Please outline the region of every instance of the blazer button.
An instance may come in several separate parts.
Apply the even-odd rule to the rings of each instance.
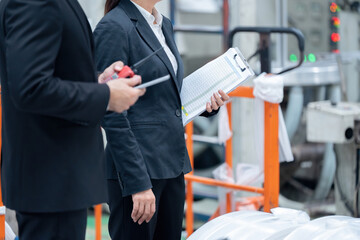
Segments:
[[[178,109],[176,109],[175,113],[177,117],[180,117],[181,115],[181,111]]]

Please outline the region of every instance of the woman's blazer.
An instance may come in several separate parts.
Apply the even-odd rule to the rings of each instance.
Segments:
[[[152,187],[150,179],[161,179],[174,178],[183,173],[188,173],[191,169],[184,138],[184,131],[182,120],[180,94],[183,78],[183,64],[173,37],[173,29],[170,20],[164,17],[162,28],[167,44],[176,58],[178,65],[178,70],[176,74],[164,50],[158,53],[138,69],[138,74],[142,76],[143,83],[170,73],[171,80],[148,88],[145,95],[139,99],[137,103],[125,113],[119,114],[108,111],[102,125],[106,132],[108,143],[106,148],[107,170],[108,179],[118,178],[121,183],[122,191],[125,196],[148,189]],[[109,64],[119,60],[130,66],[162,47],[147,22],[133,3],[129,0],[121,0],[120,4],[106,15],[100,22],[94,31],[97,65],[98,71],[104,70]]]

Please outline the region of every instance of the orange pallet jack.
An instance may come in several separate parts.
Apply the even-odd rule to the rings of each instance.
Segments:
[[[187,182],[186,189],[186,231],[189,237],[193,231],[194,216],[193,211],[193,194],[192,183],[197,182],[203,184],[250,192],[259,194],[259,196],[248,199],[251,202],[257,205],[257,207],[264,206],[264,211],[269,212],[271,208],[278,206],[279,186],[279,165],[278,130],[278,104],[274,104],[265,102],[265,123],[264,134],[265,138],[264,161],[264,187],[262,188],[235,184],[204,177],[196,176],[192,172],[186,175],[185,178]],[[193,123],[189,123],[186,127],[188,153],[189,153],[192,166],[194,161],[193,156],[193,142],[192,138],[193,132]],[[253,93],[253,88],[249,87],[239,87],[229,95],[232,97],[239,97],[254,98]],[[225,162],[232,168],[232,140],[231,138],[226,142],[225,153]],[[226,196],[226,212],[231,212],[231,196],[228,192]],[[231,115],[231,103],[227,104],[229,117],[230,129],[232,128]],[[219,207],[216,212],[211,216],[210,220],[218,216],[219,216]]]
[[[236,190],[251,192],[259,194],[259,196],[247,198],[248,202],[252,203],[258,210],[262,205],[265,212],[270,212],[270,209],[278,206],[279,190],[279,179],[280,175],[279,166],[279,145],[278,140],[279,118],[279,104],[264,102],[264,181],[263,188],[234,184],[221,181],[210,178],[195,176],[192,172],[184,176],[187,182],[186,191],[186,232],[189,237],[194,230],[193,226],[194,220],[193,208],[192,208],[194,196],[193,195],[192,182],[196,182],[208,185],[223,187]],[[300,30],[293,28],[265,27],[237,27],[229,31],[228,42],[228,47],[233,46],[233,41],[234,37],[237,33],[246,32],[258,33],[260,36],[259,50],[253,55],[260,54],[261,72],[271,73],[270,35],[273,33],[282,34],[292,34],[298,39],[298,47],[300,51],[300,59],[297,65],[283,70],[276,74],[281,74],[292,70],[298,67],[303,63],[304,57],[304,37]],[[192,166],[194,161],[193,152],[193,123],[189,123],[186,127],[187,141],[188,150]],[[249,87],[239,87],[229,94],[232,97],[237,97],[254,98],[253,92],[253,88]],[[225,152],[225,161],[230,168],[232,168],[232,138],[226,141]],[[226,199],[226,212],[231,212],[231,194],[227,192]],[[231,113],[232,109],[231,102],[227,106],[229,120],[230,130],[232,129]],[[219,207],[216,212],[211,216],[210,220],[220,215]]]

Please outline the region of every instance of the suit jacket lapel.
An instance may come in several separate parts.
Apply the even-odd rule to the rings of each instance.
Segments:
[[[150,26],[138,10],[135,5],[133,5],[129,0],[122,0],[119,5],[125,10],[125,12],[134,23],[137,30],[139,34],[149,47],[154,51],[162,47]],[[157,54],[168,70],[172,77],[180,93],[180,87],[171,63],[164,50],[157,53]]]
[[[82,9],[77,0],[67,0],[71,7],[75,13],[81,25],[83,32],[86,36],[87,41],[93,52],[94,48],[94,43],[92,37],[92,33],[91,28],[87,20],[87,18],[85,14]]]
[[[174,55],[177,61],[178,65],[177,74],[176,73],[177,78],[176,79],[178,83],[178,88],[179,92],[180,92],[182,84],[183,74],[183,69],[182,60],[175,43],[174,37],[171,24],[169,21],[163,21],[163,25],[162,28],[166,41],[167,44]]]

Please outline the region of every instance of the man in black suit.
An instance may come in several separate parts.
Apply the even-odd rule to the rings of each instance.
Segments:
[[[86,209],[90,206],[106,201],[106,185],[104,173],[103,144],[99,123],[107,109],[119,113],[129,108],[145,92],[131,87],[140,83],[141,79],[137,76],[132,79],[119,79],[106,84],[97,83],[121,69],[122,63],[118,62],[108,67],[98,80],[93,56],[94,50],[92,34],[85,15],[76,0],[2,0],[0,4],[0,74],[2,91],[3,117],[2,137],[3,141],[2,156],[2,186],[5,205],[9,208],[16,210],[19,224],[20,240],[73,239],[85,239]]]

